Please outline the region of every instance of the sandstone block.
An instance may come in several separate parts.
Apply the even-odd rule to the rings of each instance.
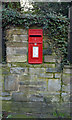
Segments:
[[[8,41],[7,43],[6,41],[6,46],[9,47],[27,47],[27,41],[19,42],[12,42]]]
[[[8,56],[9,55],[13,55],[20,56],[18,55],[22,56],[20,55],[26,55],[27,53],[27,47],[7,47],[7,52],[6,50]]]
[[[8,75],[10,76],[5,76],[5,82],[4,83],[6,92],[7,91],[13,91],[18,90],[18,82],[17,78],[18,80],[17,76],[13,75]]]
[[[29,40],[28,39],[28,35],[13,35],[13,42],[21,42]]]
[[[7,55],[7,62],[27,62],[27,55],[21,55],[17,56],[13,55]]]

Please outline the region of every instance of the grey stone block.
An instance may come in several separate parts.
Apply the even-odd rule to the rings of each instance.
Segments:
[[[53,74],[51,73],[40,73],[40,75],[39,76],[43,78],[53,78]]]
[[[70,102],[70,94],[68,93],[62,93],[62,97],[65,103],[66,102]]]
[[[70,84],[66,84],[68,85],[62,85],[62,91],[67,92],[71,93],[70,92]]]
[[[8,75],[10,76],[5,76],[5,80],[4,83],[6,92],[7,91],[13,91],[18,90],[18,80],[17,76],[13,75]]]
[[[55,73],[55,78],[61,78],[61,73]]]
[[[63,72],[62,80],[63,84],[70,84],[70,80],[71,78],[70,74],[64,74]]]
[[[25,72],[25,68],[19,67],[14,67],[10,68],[10,73],[15,74],[23,74]]]
[[[61,71],[57,68],[46,68],[46,72],[55,72],[53,73],[57,72],[59,72]]]
[[[10,93],[6,92],[2,92],[1,95],[4,96],[10,96]]]
[[[29,99],[27,99],[27,95],[25,93],[19,92],[14,92],[12,95],[12,99],[15,101],[23,101],[21,102],[26,101]]]
[[[7,97],[2,97],[2,100],[6,100],[7,101],[11,100],[11,96]]]
[[[66,73],[71,74],[71,69],[67,68],[69,69],[65,68],[63,69],[63,73]]]
[[[61,87],[61,81],[58,79],[48,79],[48,91],[53,92],[60,91]]]
[[[29,101],[33,102],[36,101],[40,101],[38,102],[43,101],[43,97],[42,96],[40,97],[41,96],[32,95],[29,97]]]
[[[29,74],[38,75],[41,73],[45,73],[46,69],[47,68],[29,68]]]

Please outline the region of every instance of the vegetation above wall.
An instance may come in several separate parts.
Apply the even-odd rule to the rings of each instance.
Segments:
[[[2,12],[3,12],[2,20],[3,22],[3,28],[6,28],[8,26],[23,26],[27,29],[31,26],[36,25],[40,27],[41,26],[43,28],[44,34],[48,36],[48,37],[51,41],[53,46],[52,46],[55,50],[56,54],[57,52],[57,47],[60,51],[60,53],[62,57],[62,62],[64,62],[62,63],[67,62],[67,55],[68,39],[68,31],[69,19],[65,16],[63,16],[63,15],[59,13],[60,14],[57,14],[53,12],[46,12],[48,11],[42,12],[44,11],[40,12],[32,12],[21,14],[22,13],[17,11],[17,10],[9,8],[3,8]]]

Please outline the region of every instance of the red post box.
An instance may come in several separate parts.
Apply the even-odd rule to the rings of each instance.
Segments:
[[[28,40],[28,63],[34,64],[38,64],[42,63],[42,53],[43,39],[43,30],[41,29],[29,29]]]

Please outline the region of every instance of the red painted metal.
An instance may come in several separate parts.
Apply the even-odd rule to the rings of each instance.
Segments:
[[[28,40],[28,63],[33,64],[41,64],[42,62],[42,58],[43,54],[42,51],[43,47],[42,49],[43,43],[43,30],[41,29],[29,29]]]

